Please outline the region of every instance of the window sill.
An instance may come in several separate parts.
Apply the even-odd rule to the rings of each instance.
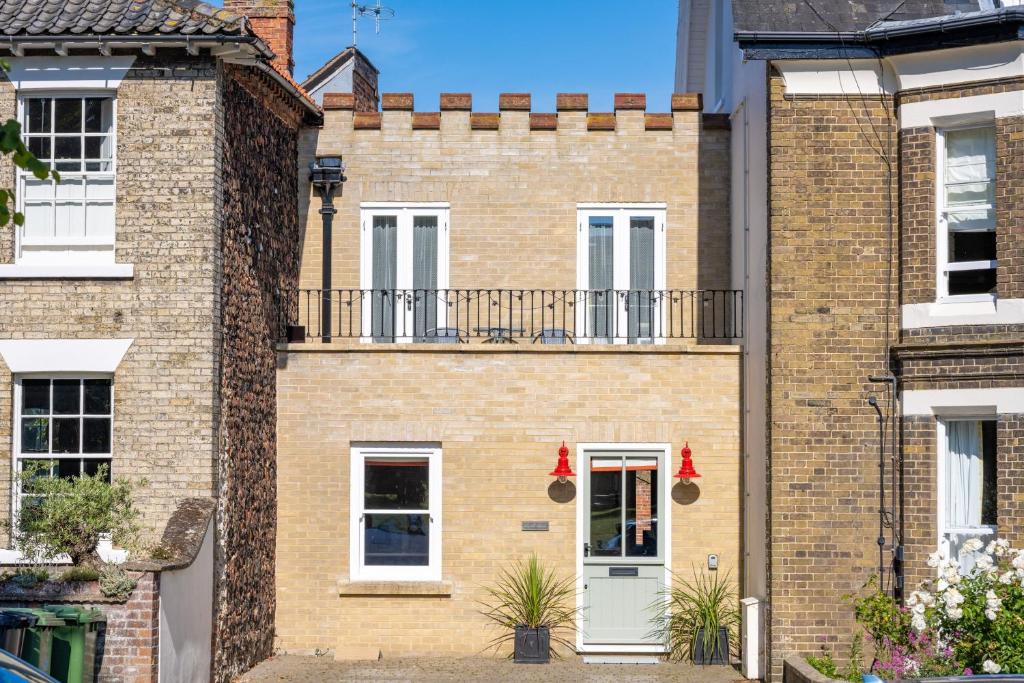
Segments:
[[[452,581],[360,581],[338,580],[338,592],[341,597],[376,596],[402,596],[451,597],[453,589]]]
[[[0,264],[0,279],[132,279],[134,275],[134,266],[130,264],[106,264],[84,265],[73,264],[61,265],[52,265]]]
[[[1024,299],[994,299],[990,298],[982,301],[966,301],[950,299],[941,300],[934,303],[906,304],[902,306],[902,329],[909,329],[969,325],[995,325],[1024,323]]]

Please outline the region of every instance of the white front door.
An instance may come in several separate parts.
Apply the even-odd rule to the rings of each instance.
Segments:
[[[448,210],[430,207],[383,207],[363,210],[362,225],[363,238],[362,295],[363,337],[370,337],[375,341],[425,341],[442,334],[447,318],[446,294],[447,278],[447,244]]]
[[[649,651],[663,645],[656,634],[656,618],[663,613],[667,559],[669,552],[667,459],[668,447],[641,445],[580,447],[581,490],[578,504],[581,511],[580,568],[581,608],[579,643],[583,651]]]

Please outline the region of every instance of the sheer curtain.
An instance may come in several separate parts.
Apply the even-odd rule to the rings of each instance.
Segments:
[[[947,464],[945,521],[948,528],[968,528],[981,526],[982,480],[982,443],[980,423],[976,421],[949,421],[947,425],[948,455]]]
[[[436,216],[413,216],[413,261],[414,335],[416,341],[428,341],[427,337],[437,337],[438,313],[437,309],[438,297],[437,287],[438,279],[438,221]]]
[[[610,338],[615,336],[614,308],[616,304],[613,289],[613,275],[614,261],[613,242],[614,238],[613,219],[609,217],[593,217],[589,223],[588,258],[589,270],[588,295],[588,336],[594,338]]]
[[[639,340],[650,340],[653,335],[654,323],[654,302],[652,292],[654,285],[654,258],[655,230],[653,218],[644,217],[630,219],[630,287],[629,302],[629,337],[632,342]]]
[[[389,342],[394,340],[395,330],[395,290],[396,284],[397,216],[374,216],[372,227],[372,252],[371,333],[375,341]]]

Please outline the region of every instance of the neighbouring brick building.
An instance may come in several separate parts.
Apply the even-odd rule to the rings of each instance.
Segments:
[[[169,519],[190,498],[213,500],[212,557],[189,600],[199,606],[197,622],[172,635],[199,650],[188,679],[225,681],[271,654],[273,636],[276,509],[276,333],[281,292],[298,284],[300,234],[296,174],[300,129],[320,122],[320,111],[290,76],[293,11],[288,0],[234,1],[222,9],[186,0],[35,2],[8,0],[0,4],[4,58],[12,67],[0,87],[0,116],[19,118],[30,149],[61,172],[62,183],[41,182],[3,166],[2,185],[14,188],[26,225],[0,230],[0,480],[13,494],[0,515],[6,520],[19,501],[16,469],[28,460],[45,460],[61,476],[93,471],[106,464],[112,477],[149,482],[136,496],[149,537],[158,541]],[[147,647],[151,665],[103,673],[104,680],[173,680],[175,653],[160,629]],[[159,591],[160,574],[150,574],[146,590]],[[18,561],[13,549],[3,559]]]
[[[708,106],[732,118],[733,286],[745,288],[744,419],[746,594],[764,601],[764,676],[778,681],[786,655],[816,653],[824,645],[845,659],[854,629],[852,609],[841,597],[856,592],[869,577],[881,573],[883,588],[899,597],[932,573],[925,562],[935,550],[955,556],[965,539],[1003,537],[1024,544],[1022,500],[1024,316],[1021,213],[1021,127],[1024,123],[1023,8],[1012,1],[926,0],[903,3],[731,3],[718,31],[680,51],[677,87],[703,78],[708,93],[721,78],[723,97]]]
[[[644,95],[617,94],[614,112],[590,112],[586,94],[561,94],[555,113],[532,112],[530,94],[502,94],[498,113],[473,112],[470,94],[442,94],[438,111],[416,111],[411,94],[383,93],[382,111],[362,112],[353,94],[326,94],[323,128],[303,135],[300,169],[316,157],[343,156],[348,170],[325,254],[320,195],[304,188],[301,287],[289,301],[290,343],[279,346],[277,642],[284,651],[329,651],[338,658],[476,654],[499,632],[487,627],[478,602],[503,570],[535,553],[561,576],[576,579],[582,608],[577,651],[589,657],[657,655],[665,646],[652,636],[649,607],[673,570],[685,576],[717,554],[721,572],[740,570],[739,350],[742,294],[729,289],[728,196],[710,180],[727,176],[727,121],[701,115],[699,95],[675,95],[669,113],[648,113]],[[689,485],[673,477],[687,442],[700,477]],[[563,444],[575,476],[563,484],[552,476]],[[333,287],[323,289],[325,260]]]

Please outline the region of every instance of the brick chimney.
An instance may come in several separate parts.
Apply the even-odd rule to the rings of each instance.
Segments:
[[[267,43],[275,55],[274,64],[292,74],[294,68],[293,51],[293,34],[295,22],[294,9],[294,0],[224,0],[224,9],[247,18],[254,32]]]

